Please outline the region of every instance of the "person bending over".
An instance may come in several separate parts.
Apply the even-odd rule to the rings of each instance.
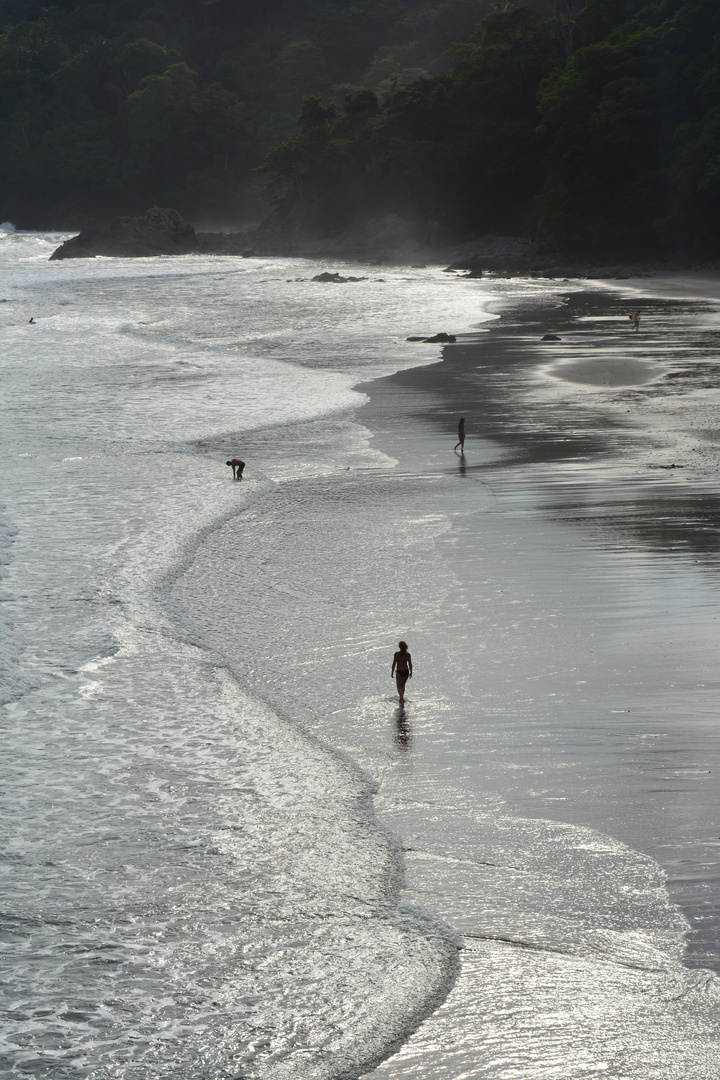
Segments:
[[[241,459],[235,458],[227,461],[225,465],[232,467],[233,475],[233,480],[241,480],[245,464]]]

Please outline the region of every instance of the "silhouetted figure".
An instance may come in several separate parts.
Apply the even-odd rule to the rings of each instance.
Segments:
[[[34,325],[36,325],[34,318],[35,317],[31,317],[29,321],[29,324]]]
[[[634,325],[634,331],[639,333],[639,330],[641,315],[640,311],[637,311],[629,316]]]
[[[243,471],[245,466],[245,462],[238,458],[234,458],[227,461],[225,465],[232,467],[233,475],[233,480],[241,480]]]
[[[464,452],[465,430],[465,422],[464,418],[461,418],[458,425],[458,444],[457,442],[453,450],[457,450],[459,445],[461,454],[465,453]]]
[[[412,662],[408,647],[404,641],[399,641],[399,650],[395,652],[391,670],[391,678],[395,677],[399,696],[400,706],[404,706],[404,700],[405,686],[408,678],[412,677]]]

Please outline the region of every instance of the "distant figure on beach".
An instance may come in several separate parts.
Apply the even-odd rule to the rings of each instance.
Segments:
[[[31,317],[28,324],[35,325],[35,322],[34,317]]]
[[[632,314],[629,317],[633,323],[635,332],[639,332],[640,320],[641,316],[640,311],[637,311]]]
[[[453,449],[456,451],[459,445],[461,454],[464,454],[465,429],[465,418],[460,418],[458,426],[458,442]]]
[[[398,650],[394,654],[391,672],[391,678],[395,677],[399,696],[400,706],[404,706],[404,700],[405,686],[408,678],[412,677],[412,662],[407,643],[400,641]]]
[[[233,475],[233,480],[241,480],[243,471],[245,466],[245,462],[238,458],[234,458],[227,461],[225,465],[232,467]]]

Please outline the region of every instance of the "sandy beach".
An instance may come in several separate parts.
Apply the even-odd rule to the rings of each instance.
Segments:
[[[463,940],[461,972],[446,1001],[377,1073],[377,1077],[508,1076],[532,1057],[538,1077],[580,1077],[611,1059],[620,1077],[707,1077],[718,1048],[703,1019],[717,985],[707,969],[720,970],[717,647],[720,580],[717,419],[717,301],[709,297],[665,298],[627,286],[497,281],[496,320],[444,347],[440,361],[428,363],[431,345],[416,345],[422,365],[362,386],[370,400],[356,415],[356,432],[378,456],[371,464],[283,484],[257,512],[216,532],[175,588],[175,596],[242,681],[364,770],[377,786],[375,813],[404,849],[405,883],[400,902],[434,913]],[[399,636],[409,641],[416,668],[402,711],[389,678],[390,649]],[[282,459],[304,452],[292,429],[269,445],[262,435],[247,449],[282,480]],[[233,589],[212,588],[216,565],[242,567]],[[262,619],[253,625],[238,606],[246,587],[261,601]],[[465,456],[452,450],[459,416],[467,418]],[[339,434],[333,423],[316,428],[318,447]],[[641,331],[634,333],[628,315],[641,308]],[[499,1002],[514,1019],[510,1042]],[[434,331],[419,321],[406,336]],[[610,1047],[623,1040],[622,1064]]]
[[[607,791],[599,759],[595,806],[588,805],[586,789],[575,798],[552,788],[540,802],[543,814],[600,828],[649,853],[671,869],[670,891],[698,923],[690,940],[689,962],[719,965],[720,911],[712,896],[718,882],[717,803],[717,668],[712,658],[718,643],[718,621],[707,601],[717,596],[720,543],[720,443],[719,282],[676,279],[636,283],[646,295],[616,284],[554,296],[545,289],[513,300],[499,283],[501,320],[475,341],[446,346],[441,364],[397,374],[370,388],[371,402],[360,416],[377,434],[373,444],[398,458],[402,472],[426,472],[443,468],[482,488],[477,526],[445,549],[470,594],[477,569],[469,544],[486,541],[485,531],[500,517],[506,524],[506,540],[532,580],[533,562],[542,563],[546,527],[570,525],[581,545],[575,609],[563,615],[577,620],[578,635],[599,597],[592,592],[615,586],[611,575],[593,586],[592,566],[603,547],[616,561],[646,559],[658,571],[643,602],[648,608],[631,633],[644,652],[644,684],[630,676],[633,700],[620,711],[638,731],[656,711],[664,683],[685,682],[687,695],[663,702],[661,715],[677,723],[676,749],[685,762],[678,773],[670,753],[662,800],[673,801],[678,835],[645,835],[643,802],[658,800],[654,779],[646,785],[639,775],[648,765],[638,764],[638,791]],[[593,710],[619,715],[617,694],[623,695],[621,660],[605,678],[597,659],[591,661],[598,680]],[[669,613],[674,566],[697,567],[696,587]],[[464,414],[469,431],[465,457],[447,460],[455,419]],[[622,622],[637,622],[631,596],[613,615],[617,634],[628,633]],[[518,810],[539,812],[538,801],[519,790],[514,797]],[[702,723],[684,743],[682,715],[696,715]],[[644,313],[641,332],[632,331],[628,314],[639,306]],[[567,579],[547,583],[550,596],[568,589]],[[684,641],[673,635],[668,618],[677,619]],[[522,525],[529,518],[534,522],[528,538]],[[546,333],[558,334],[560,341],[542,341]],[[667,289],[676,299],[669,301],[657,295]],[[554,665],[568,663],[561,651]]]

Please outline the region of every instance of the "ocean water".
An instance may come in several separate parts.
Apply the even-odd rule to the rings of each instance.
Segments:
[[[358,417],[361,382],[439,359],[437,347],[405,343],[406,336],[443,329],[482,336],[497,297],[483,281],[459,281],[437,268],[342,267],[366,280],[343,285],[312,282],[322,265],[303,260],[203,258],[47,262],[62,236],[1,234],[4,396],[3,641],[6,767],[5,1074],[57,1078],[340,1078],[365,1074],[404,1045],[410,1049],[377,1070],[379,1076],[606,1077],[709,1080],[717,1074],[717,978],[682,964],[688,921],[669,895],[660,863],[596,828],[525,813],[509,799],[503,778],[520,766],[504,756],[508,724],[520,739],[534,739],[532,712],[502,719],[499,682],[482,697],[468,667],[472,632],[458,652],[457,613],[465,603],[471,632],[474,617],[449,552],[468,510],[412,447],[413,465],[404,469]],[[385,653],[404,634],[417,643],[424,688],[405,715],[396,712]],[[513,633],[505,601],[497,602],[497,567],[487,567],[487,615],[504,638]],[[581,557],[561,529],[540,545],[546,567]],[[243,483],[232,483],[224,460],[238,454],[248,462]],[[489,755],[501,763],[494,783],[477,780]],[[480,716],[488,729],[480,744],[467,737]],[[477,513],[492,511],[493,495],[481,492]]]

